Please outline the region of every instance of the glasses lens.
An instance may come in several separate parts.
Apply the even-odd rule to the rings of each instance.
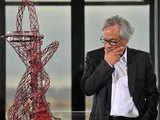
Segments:
[[[120,40],[110,40],[110,44],[112,45],[116,45],[120,43]]]
[[[114,46],[118,44],[119,43],[111,42],[110,41],[110,45]]]

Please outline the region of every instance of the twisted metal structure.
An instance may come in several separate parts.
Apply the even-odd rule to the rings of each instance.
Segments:
[[[44,69],[44,67],[51,58],[56,51],[59,45],[58,41],[53,42],[49,45],[43,50],[41,50],[42,43],[42,39],[45,37],[39,33],[39,28],[38,17],[37,17],[35,8],[32,2],[28,0],[22,0],[22,3],[20,7],[19,5],[16,24],[17,31],[12,32],[8,32],[7,34],[3,36],[14,49],[25,65],[26,67],[26,71],[23,76],[20,82],[16,91],[15,99],[14,100],[14,104],[9,108],[8,115],[8,120],[60,120],[60,118],[58,118],[54,117],[50,111],[49,107],[49,103],[47,103],[45,96],[45,94],[47,91],[50,85],[50,81],[49,77],[47,73]],[[29,12],[30,27],[30,31],[23,31],[22,27],[23,13],[24,13],[25,7],[27,7]]]

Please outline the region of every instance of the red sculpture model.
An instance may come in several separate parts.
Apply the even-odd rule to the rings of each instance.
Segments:
[[[49,45],[43,50],[41,50],[42,43],[42,39],[45,37],[39,33],[39,26],[38,19],[37,17],[35,8],[32,2],[28,0],[22,0],[22,5],[18,8],[17,21],[16,23],[17,31],[7,33],[7,34],[2,37],[5,37],[9,43],[14,49],[19,56],[26,67],[26,71],[23,76],[20,82],[16,91],[15,100],[14,98],[14,103],[10,108],[8,112],[8,120],[60,120],[60,118],[58,118],[54,117],[50,111],[49,107],[49,103],[47,103],[45,96],[45,94],[47,91],[50,85],[50,81],[49,77],[47,73],[44,69],[44,67],[53,55],[57,49],[59,45],[58,41],[53,42]],[[27,7],[29,12],[30,26],[31,31],[23,31],[22,26],[23,13],[25,9],[25,7]]]

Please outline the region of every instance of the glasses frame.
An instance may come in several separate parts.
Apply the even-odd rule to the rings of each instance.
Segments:
[[[108,43],[112,46],[115,46],[119,44],[121,40],[121,39],[116,40],[118,39],[112,39],[114,38],[107,40],[103,37],[105,36],[101,36],[100,39],[101,42],[102,40],[102,43]]]

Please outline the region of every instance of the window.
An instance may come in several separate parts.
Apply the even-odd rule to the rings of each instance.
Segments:
[[[50,108],[52,113],[57,117],[59,117],[66,120],[71,120],[71,11],[70,6],[47,7],[43,6],[39,7],[36,6],[38,18],[39,18],[40,29],[40,33],[44,35],[45,36],[43,40],[43,49],[50,43],[53,41],[57,40],[61,43],[58,49],[45,67],[46,72],[48,73],[51,81],[50,86],[46,95],[46,97],[47,101],[51,104]],[[16,53],[11,46],[7,43],[6,46],[6,112],[7,112],[10,105],[13,104],[14,96],[16,92],[16,89],[21,78],[25,71],[25,67]],[[15,24],[16,22],[17,6],[7,6],[6,9],[6,31],[12,31],[16,30]],[[23,24],[24,22],[24,30],[28,30],[30,26],[26,23],[29,23],[29,18],[27,8],[24,14]],[[15,14],[10,14],[13,13]]]
[[[86,107],[86,120],[88,120],[90,110],[91,110],[92,101],[92,97],[86,97],[86,106],[84,104],[84,95],[80,89],[79,84],[80,79],[81,75],[76,71],[83,67],[80,63],[83,63],[84,59],[83,60],[84,56],[87,52],[96,48],[103,47],[103,44],[99,42],[99,38],[101,34],[101,28],[106,18],[118,13],[119,15],[128,19],[132,23],[136,30],[135,33],[129,43],[129,46],[134,47],[148,51],[151,49],[151,54],[154,55],[154,47],[151,46],[154,44],[154,29],[154,25],[150,25],[149,29],[149,23],[154,23],[154,8],[153,3],[148,0],[80,0],[31,0],[35,3],[39,20],[40,26],[40,33],[45,35],[45,38],[43,40],[43,48],[50,43],[55,40],[60,40],[60,46],[49,62],[45,67],[46,72],[49,74],[51,81],[51,85],[47,92],[46,97],[47,101],[50,102],[51,106],[52,113],[56,116],[66,120],[76,120],[80,117],[84,120],[84,112]],[[3,104],[0,108],[0,117],[1,115],[3,120],[5,115],[2,111],[7,112],[8,108],[13,102],[14,97],[18,83],[22,76],[25,71],[25,67],[18,56],[10,45],[6,42],[6,62],[2,62],[5,61],[5,49],[1,46],[1,52],[2,59],[0,60],[1,66],[6,63],[6,70],[5,72],[5,65],[1,70],[2,75],[6,72],[6,80],[5,75],[0,78],[2,82],[1,87],[3,95],[1,97],[0,104]],[[0,14],[6,17],[6,32],[15,30],[16,17],[17,11],[17,6],[22,0],[1,0],[6,2],[5,6],[6,14],[3,10],[3,6],[0,7]],[[28,11],[25,11],[24,18],[24,25],[25,30],[29,29],[28,20]],[[0,19],[1,33],[5,32],[3,17]],[[151,7],[151,11],[150,22],[149,19],[149,10]],[[138,44],[139,40],[146,40],[144,44],[142,41]],[[6,107],[3,106],[6,99]],[[6,95],[5,92],[5,83],[6,81]],[[85,21],[85,30],[83,27]],[[149,37],[150,37],[152,41],[149,41]],[[84,37],[84,32],[85,34],[85,40]],[[85,49],[84,46],[84,41],[85,43]],[[148,30],[151,29],[151,32]],[[77,81],[77,77],[79,78]]]
[[[144,6],[86,6],[85,9],[85,54],[89,51],[95,49],[102,47],[103,47],[103,43],[101,43],[99,39],[102,33],[102,30],[103,24],[107,18],[112,16],[114,15],[118,15],[123,17],[127,19],[135,29],[135,32],[129,42],[128,46],[150,52],[149,41],[149,6],[147,5]],[[90,110],[91,110],[93,96],[89,97],[86,97],[86,120],[88,120]]]

